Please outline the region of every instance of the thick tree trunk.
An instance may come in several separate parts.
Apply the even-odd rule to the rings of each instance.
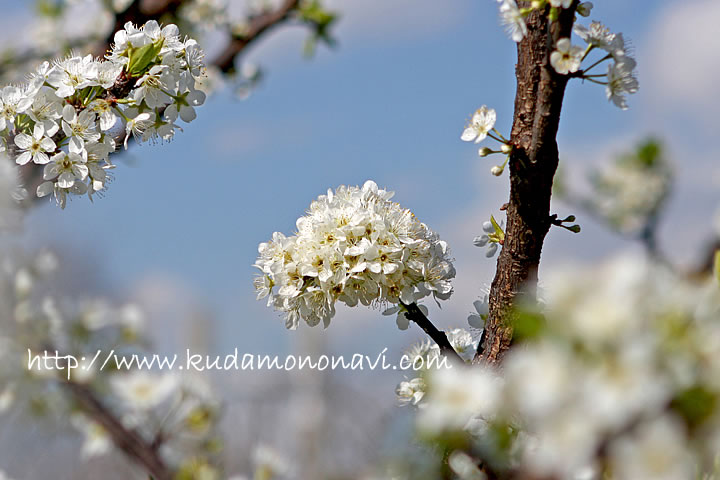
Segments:
[[[478,348],[476,363],[498,363],[511,344],[513,331],[511,307],[524,297],[534,301],[536,295],[538,266],[544,239],[550,227],[550,202],[553,180],[558,164],[558,150],[556,140],[562,104],[568,77],[556,73],[548,61],[557,39],[570,36],[577,0],[571,8],[562,10],[559,19],[550,24],[547,12],[533,11],[527,19],[528,33],[518,45],[518,61],[516,69],[517,85],[514,118],[511,136],[513,151],[510,156],[510,197],[507,207],[507,221],[505,241],[498,259],[496,275],[491,286],[489,315],[483,339]]]

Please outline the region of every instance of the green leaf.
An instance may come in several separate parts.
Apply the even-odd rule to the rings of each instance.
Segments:
[[[151,63],[156,59],[162,48],[163,44],[162,39],[138,48],[130,47],[128,49],[128,59],[127,72],[133,76],[140,76],[146,71]]]
[[[325,9],[318,0],[310,0],[302,3],[298,11],[299,17],[301,21],[307,23],[312,28],[312,32],[307,39],[304,46],[304,56],[312,56],[319,41],[331,47],[335,45],[336,41],[330,34],[330,27],[337,21],[338,17],[336,14]]]
[[[525,341],[537,339],[546,331],[546,321],[544,316],[536,312],[520,311],[512,318],[513,324],[513,341]]]
[[[681,416],[682,416],[691,428],[697,427],[713,414],[717,405],[717,395],[701,386],[694,386],[678,394],[671,402],[671,408],[677,412]]]
[[[499,243],[504,241],[505,234],[503,230],[494,218],[495,217],[491,215],[490,221],[495,231],[495,234],[497,238]]]

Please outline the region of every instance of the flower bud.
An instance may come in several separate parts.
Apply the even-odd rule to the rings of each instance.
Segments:
[[[497,166],[492,167],[491,172],[491,174],[495,176],[499,176],[503,173],[504,169],[503,167],[499,166],[495,165]]]
[[[594,6],[592,2],[584,2],[580,4],[579,4],[577,8],[577,13],[582,16],[587,18],[590,14],[593,7]]]
[[[483,147],[478,150],[479,157],[485,157],[493,153],[493,150],[487,147]]]
[[[513,149],[512,145],[507,144],[503,144],[501,147],[501,152],[505,154],[507,154],[511,153]]]

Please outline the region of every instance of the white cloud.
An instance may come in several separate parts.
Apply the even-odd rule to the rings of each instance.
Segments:
[[[656,17],[645,43],[647,54],[644,59],[646,66],[641,68],[645,73],[641,78],[644,88],[648,88],[649,98],[656,112],[662,112],[669,117],[674,117],[676,111],[701,118],[698,124],[703,125],[704,121],[715,117],[717,108],[720,107],[720,96],[717,91],[717,80],[720,75],[720,56],[716,54],[720,49],[720,37],[717,33],[717,19],[720,15],[720,3],[715,0],[695,0],[669,3]]]

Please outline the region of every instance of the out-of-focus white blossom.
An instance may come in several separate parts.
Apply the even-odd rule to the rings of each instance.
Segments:
[[[227,2],[223,0],[192,0],[188,2],[183,2],[180,12],[181,17],[195,26],[200,29],[209,30],[228,24]]]
[[[84,441],[81,450],[81,457],[85,459],[106,454],[112,449],[112,440],[103,426],[81,414],[77,414],[71,417],[71,422],[74,427],[84,435]]]
[[[272,479],[287,476],[292,470],[290,463],[279,451],[267,445],[259,444],[253,452],[253,461],[255,468],[255,478],[262,479]]]
[[[606,91],[608,100],[613,102],[618,107],[624,110],[628,108],[625,96],[628,94],[633,94],[637,92],[639,88],[639,82],[634,76],[632,70],[634,63],[624,62],[616,62],[608,65],[607,84]]]
[[[453,451],[448,458],[448,465],[460,480],[486,480],[487,476],[481,471],[476,462],[467,454],[461,451]]]
[[[339,301],[349,306],[364,305],[410,304],[430,295],[439,300],[448,299],[452,292],[451,280],[455,274],[447,244],[409,211],[390,201],[393,193],[379,188],[373,181],[367,181],[362,188],[341,186],[334,192],[330,190],[311,204],[308,214],[297,221],[297,234],[289,237],[277,232],[273,234],[272,240],[259,246],[259,256],[255,264],[262,274],[254,281],[259,299],[268,296],[268,304],[285,313],[287,328],[296,328],[301,317],[312,327],[321,322],[327,327],[335,313],[335,303]]]
[[[527,33],[527,26],[524,17],[515,0],[500,0],[500,8],[501,22],[505,27],[508,34],[514,42],[520,42]]]
[[[125,406],[132,410],[146,410],[157,406],[169,398],[178,386],[178,378],[172,374],[157,374],[139,370],[129,372],[115,375],[111,380],[113,390],[117,396]]]
[[[412,404],[417,406],[425,394],[426,386],[424,379],[419,376],[408,381],[403,381],[396,387],[396,393],[398,400],[398,404],[401,406]]]
[[[603,267],[578,272],[578,268],[548,276],[544,295],[547,300],[540,319],[536,313],[518,311],[518,323],[538,321],[534,335],[509,350],[500,373],[479,366],[466,372],[459,368],[430,372],[417,421],[419,430],[438,433],[466,431],[470,440],[489,456],[483,460],[510,468],[522,478],[605,478],[610,473],[617,479],[698,479],[715,464],[720,427],[717,372],[720,365],[720,293],[715,284],[690,284],[664,268],[635,257],[622,257]],[[508,437],[496,437],[498,431],[508,432]]]
[[[21,218],[21,213],[20,202],[27,196],[27,192],[20,184],[19,173],[16,166],[8,157],[4,152],[0,152],[0,231],[13,229],[19,226]]]
[[[463,430],[474,417],[486,418],[495,414],[501,400],[501,393],[502,379],[492,369],[463,367],[457,365],[452,368],[446,369],[436,369],[429,371],[428,390],[425,407],[418,412],[418,426],[420,430],[430,433],[440,433],[444,431]]]
[[[587,201],[592,208],[609,222],[612,227],[626,234],[637,234],[658,214],[668,195],[672,184],[672,168],[660,154],[659,147],[652,142],[640,146],[636,154],[619,156],[617,160],[593,174],[590,178],[595,192]]]

